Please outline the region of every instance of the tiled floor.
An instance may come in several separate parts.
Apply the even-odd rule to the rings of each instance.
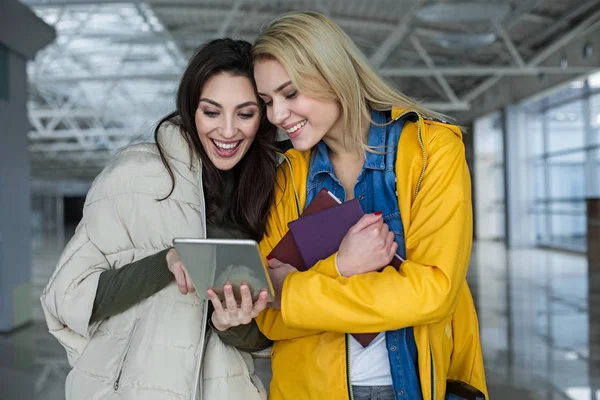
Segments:
[[[586,257],[542,250],[527,249],[506,251],[498,243],[477,243],[473,254],[469,280],[479,312],[482,339],[491,400],[549,399],[593,400],[600,397],[600,296],[592,293],[600,293],[600,265],[596,275],[589,275]],[[43,324],[37,323],[6,337],[0,337],[0,400],[58,400],[64,398],[64,380],[68,369],[62,349],[47,333]],[[37,296],[52,270],[56,255],[55,248],[47,248],[36,253],[33,278]],[[266,363],[262,361],[259,367],[261,376],[268,376]],[[596,333],[590,336],[590,325]]]

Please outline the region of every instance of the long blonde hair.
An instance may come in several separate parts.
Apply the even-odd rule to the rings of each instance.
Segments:
[[[306,96],[325,100],[338,101],[341,105],[345,137],[349,134],[353,141],[368,149],[363,139],[363,121],[374,123],[371,118],[370,109],[386,111],[396,107],[416,111],[424,117],[447,119],[444,115],[431,111],[387,84],[378,74],[366,57],[342,29],[332,20],[317,12],[288,12],[276,18],[264,28],[252,49],[253,60],[273,59],[281,63],[288,74],[293,85]]]

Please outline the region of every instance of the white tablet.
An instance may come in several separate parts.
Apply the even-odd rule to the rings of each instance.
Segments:
[[[254,300],[256,300],[261,289],[266,289],[269,301],[273,301],[274,291],[265,265],[261,256],[257,242],[252,240],[220,239],[205,239],[175,238],[173,243],[199,296],[204,299],[209,299],[205,291],[211,287],[219,296],[223,300],[222,286],[228,281],[232,284],[236,299],[240,300],[239,288],[242,282],[246,282],[250,288]]]

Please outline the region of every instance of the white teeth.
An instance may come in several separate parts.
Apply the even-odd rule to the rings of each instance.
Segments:
[[[213,143],[218,147],[222,149],[229,150],[230,150],[238,146],[241,142],[242,141],[240,141],[233,143],[224,143],[213,139]]]
[[[286,129],[286,132],[289,133],[293,133],[304,126],[307,122],[307,120],[303,120],[303,121],[288,129]]]

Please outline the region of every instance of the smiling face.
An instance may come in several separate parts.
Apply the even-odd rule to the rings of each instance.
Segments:
[[[260,122],[260,107],[252,84],[248,78],[222,73],[212,77],[206,81],[201,91],[199,104],[195,114],[195,123],[197,132],[203,147],[210,160],[217,169],[224,171],[232,169],[244,156],[255,139]]]
[[[321,100],[303,95],[294,87],[287,72],[279,62],[271,59],[264,59],[255,61],[254,74],[259,94],[267,106],[267,117],[270,122],[285,132],[290,138],[295,149],[302,151],[308,150],[314,146],[328,134],[339,129],[342,124],[342,111],[339,103],[331,100]]]

